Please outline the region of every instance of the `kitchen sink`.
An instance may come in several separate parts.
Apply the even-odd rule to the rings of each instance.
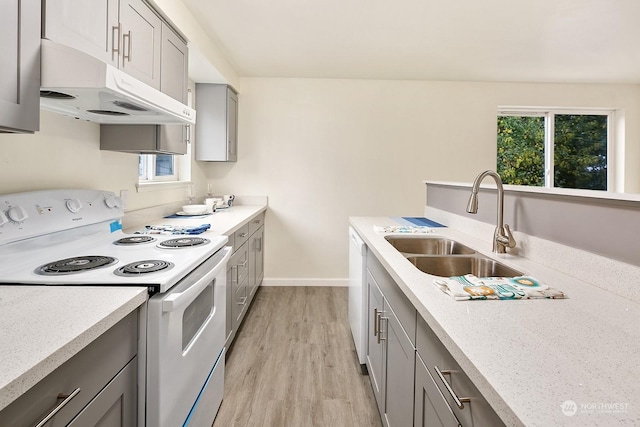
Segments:
[[[475,253],[475,251],[453,240],[436,237],[404,237],[390,236],[385,238],[391,245],[399,251],[408,256],[412,254],[419,255],[442,255],[465,254],[469,255]]]
[[[412,256],[407,259],[421,271],[433,275],[445,277],[460,276],[468,274],[472,274],[478,277],[509,277],[522,276],[523,273],[489,258],[473,256]]]

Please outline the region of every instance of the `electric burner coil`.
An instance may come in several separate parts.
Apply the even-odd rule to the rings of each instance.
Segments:
[[[39,267],[35,271],[36,274],[45,275],[60,275],[80,273],[106,267],[117,262],[116,258],[105,256],[79,256],[52,262]]]

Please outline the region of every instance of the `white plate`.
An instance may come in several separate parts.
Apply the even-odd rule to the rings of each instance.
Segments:
[[[201,213],[188,213],[181,211],[179,212],[177,212],[176,215],[181,216],[198,216],[205,215],[209,212],[205,211]]]

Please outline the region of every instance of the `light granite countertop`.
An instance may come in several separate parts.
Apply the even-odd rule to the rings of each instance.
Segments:
[[[206,216],[200,217],[160,218],[150,218],[146,221],[145,225],[162,225],[185,226],[197,226],[203,224],[210,224],[211,228],[201,235],[211,234],[222,235],[230,235],[251,219],[267,209],[267,204],[257,204],[255,205],[237,205],[224,209],[219,210]],[[133,227],[125,231],[129,232],[136,232],[144,227]]]
[[[35,286],[13,286],[0,286],[0,376],[0,411],[5,407],[119,321],[147,300],[147,287]],[[150,225],[166,224],[171,225],[195,226],[207,223],[212,227],[203,234],[230,235],[247,222],[265,210],[268,205],[260,203],[253,205],[238,205],[218,211],[203,218],[169,218],[148,217],[146,223]],[[142,227],[133,227],[126,232],[134,232]]]
[[[147,287],[97,287],[33,286],[0,286],[0,411],[33,386],[146,301],[147,295]]]
[[[497,413],[508,426],[591,426],[640,425],[640,304],[525,258],[508,254],[492,254],[491,244],[451,228],[437,228],[435,234],[452,238],[488,256],[526,273],[549,285],[565,292],[569,298],[557,300],[516,300],[456,301],[433,285],[434,276],[419,271],[384,239],[385,235],[374,231],[374,226],[399,225],[392,218],[353,217],[350,222],[445,346]],[[576,413],[567,415],[561,410],[564,402],[576,402]]]

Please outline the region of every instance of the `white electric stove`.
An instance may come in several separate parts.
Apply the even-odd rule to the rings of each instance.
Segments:
[[[147,426],[211,425],[222,399],[223,388],[226,293],[226,264],[231,253],[226,235],[151,235],[122,233],[121,219],[124,213],[120,199],[110,192],[95,190],[46,190],[34,192],[0,195],[0,285],[97,286],[143,286],[149,289],[146,324],[143,329],[147,337],[142,353],[146,352],[146,384],[140,390],[146,393],[143,408]]]

